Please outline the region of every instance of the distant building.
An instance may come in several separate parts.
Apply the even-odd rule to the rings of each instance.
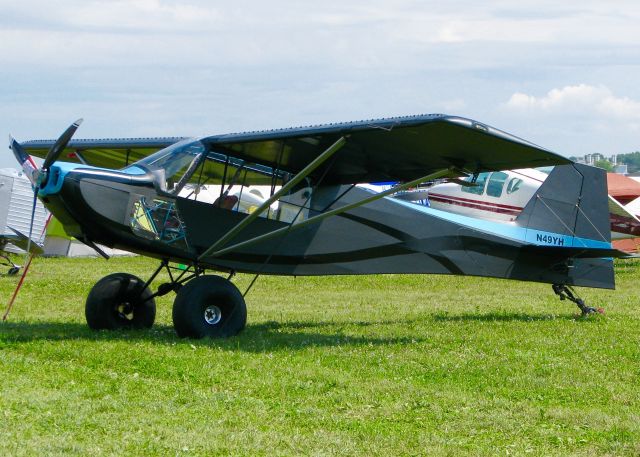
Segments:
[[[614,171],[617,174],[625,175],[625,177],[628,173],[628,171],[627,164],[620,164],[615,166]]]
[[[592,165],[596,162],[600,160],[608,160],[602,154],[598,153],[593,153],[591,154],[586,154],[584,157],[584,163],[588,165]]]

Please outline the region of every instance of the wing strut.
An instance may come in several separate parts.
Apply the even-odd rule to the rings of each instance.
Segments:
[[[206,256],[217,257],[225,254],[269,239],[280,235],[292,230],[316,223],[326,218],[331,217],[382,198],[394,193],[417,185],[421,183],[446,176],[460,176],[462,173],[454,167],[449,167],[409,182],[397,185],[385,191],[373,195],[357,202],[353,203],[328,211],[322,213],[305,220],[267,233],[233,245],[216,251],[212,249],[221,244],[217,242],[200,256],[199,260]]]
[[[247,226],[282,196],[285,195],[336,152],[342,148],[346,142],[345,136],[341,137],[320,155],[299,172],[268,199],[263,203],[253,212],[236,225],[198,257],[198,261],[210,255],[233,239],[242,230]]]

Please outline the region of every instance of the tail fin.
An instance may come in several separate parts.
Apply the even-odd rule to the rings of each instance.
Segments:
[[[611,248],[611,238],[606,177],[606,172],[601,169],[576,163],[567,165],[556,166],[517,218],[515,223],[527,228],[526,239],[532,244],[524,249],[540,261],[551,262],[543,280],[557,284],[607,288],[615,288],[615,283],[612,257],[626,256],[626,254]]]
[[[532,198],[527,204],[516,220],[518,225],[541,232],[549,232],[596,242],[602,247],[602,243],[611,243],[606,172],[602,169],[576,163],[566,165],[556,166]]]

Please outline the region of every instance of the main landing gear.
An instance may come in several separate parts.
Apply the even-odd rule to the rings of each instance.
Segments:
[[[577,296],[571,287],[572,286],[561,284],[553,284],[552,287],[555,294],[559,296],[560,300],[568,300],[575,303],[581,311],[582,317],[593,313],[597,313],[604,314],[604,310],[601,308],[596,308],[587,306],[582,299]]]
[[[14,263],[7,255],[1,254],[0,255],[0,259],[4,260],[5,261],[0,261],[0,265],[4,265],[10,267],[7,273],[7,275],[12,276],[17,274],[20,269],[20,266]]]
[[[246,305],[242,294],[229,279],[213,275],[205,275],[203,270],[198,267],[189,267],[183,270],[171,266],[164,260],[147,282],[127,273],[117,273],[109,275],[97,282],[87,297],[85,312],[89,328],[97,329],[150,328],[154,323],[156,307],[154,298],[175,291],[176,295],[173,306],[173,323],[178,336],[194,338],[213,337],[228,337],[238,334],[246,325]],[[149,285],[164,268],[169,274],[170,282],[161,284],[155,293],[150,292]],[[174,275],[177,270],[180,274]]]

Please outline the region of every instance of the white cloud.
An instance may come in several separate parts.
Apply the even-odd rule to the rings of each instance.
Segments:
[[[640,126],[640,102],[630,97],[616,94],[606,85],[592,85],[583,83],[553,89],[542,95],[538,95],[520,92],[513,93],[506,103],[501,106],[499,113],[503,116],[507,125],[511,123],[513,131],[519,131],[521,136],[567,155],[580,156],[587,153],[598,152],[608,155],[638,150]]]
[[[135,0],[97,1],[85,1],[68,12],[66,19],[69,25],[75,28],[96,28],[109,30],[120,29],[126,29],[137,32],[145,31],[170,30],[175,33],[181,31],[202,31],[209,27],[215,26],[222,16],[215,8],[199,6],[183,2],[161,2],[157,0]]]
[[[447,113],[453,113],[460,112],[464,110],[468,107],[466,102],[461,98],[453,98],[455,99],[444,100],[436,104],[443,109]]]
[[[0,0],[0,65],[4,82],[0,88],[0,134],[11,132],[22,138],[50,137],[58,134],[58,126],[83,115],[82,136],[166,134],[188,135],[428,112],[442,112],[475,118],[544,145],[561,145],[561,150],[588,149],[602,139],[601,151],[617,152],[638,147],[638,128],[638,110],[640,70],[640,3],[636,0],[618,0],[614,7],[598,0],[514,0],[429,2],[417,0],[327,0],[315,4],[293,0],[213,2],[206,0],[43,0]],[[621,120],[626,132],[607,135],[614,119]],[[586,84],[565,87],[566,81],[582,81]],[[568,124],[577,133],[568,137]],[[544,94],[551,86],[560,88]]]
[[[631,122],[636,123],[640,117],[640,102],[633,100],[628,97],[617,97],[607,86],[593,86],[585,84],[579,84],[551,90],[545,95],[540,97],[519,92],[512,95],[506,104],[507,108],[519,112],[553,114],[577,114],[586,115],[590,113],[606,118],[626,119]]]

